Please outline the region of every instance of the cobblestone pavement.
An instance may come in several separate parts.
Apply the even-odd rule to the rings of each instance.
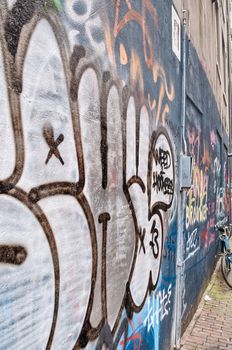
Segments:
[[[210,284],[206,291],[195,315],[189,326],[183,336],[181,342],[181,350],[212,350],[221,349],[232,350],[232,289],[229,288],[224,281],[220,269],[220,264],[218,264],[213,276]],[[212,300],[206,301],[208,295]]]

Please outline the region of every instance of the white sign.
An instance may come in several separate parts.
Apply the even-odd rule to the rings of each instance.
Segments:
[[[180,62],[181,59],[181,24],[180,19],[174,7],[172,5],[172,49]]]

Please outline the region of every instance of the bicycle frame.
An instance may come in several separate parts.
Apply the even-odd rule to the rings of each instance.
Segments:
[[[221,270],[225,281],[230,288],[232,288],[232,254],[230,248],[231,227],[231,225],[228,226],[230,227],[225,226],[219,227],[216,224],[215,228],[222,232],[219,236],[218,238],[219,238],[222,244],[221,249],[221,253],[223,253],[223,255],[221,258]]]

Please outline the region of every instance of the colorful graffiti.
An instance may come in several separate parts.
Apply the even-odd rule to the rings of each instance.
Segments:
[[[160,1],[144,0],[140,1],[114,0],[110,2],[78,0],[3,0],[0,6],[0,101],[2,114],[0,125],[0,349],[89,349],[162,350],[173,347],[178,245],[178,215],[183,215],[185,244],[184,263],[189,268],[199,269],[192,264],[202,257],[215,240],[213,229],[216,220],[225,220],[228,209],[228,171],[216,128],[206,132],[200,124],[200,115],[209,113],[205,106],[200,113],[197,106],[187,109],[187,152],[193,159],[193,171],[192,186],[186,195],[186,213],[178,213],[180,199],[179,168],[182,127],[180,119],[181,103],[181,63],[172,50],[171,17],[174,9],[170,0]],[[191,284],[187,282],[183,292],[184,314],[192,307]],[[200,276],[195,293],[199,294],[204,276]],[[213,96],[205,99],[214,102]]]
[[[117,57],[119,55],[121,65],[127,65],[129,72],[129,81],[132,88],[137,90],[138,96],[140,100],[146,100],[156,123],[156,127],[161,120],[163,126],[166,126],[166,117],[170,110],[170,103],[174,101],[175,92],[173,82],[168,80],[164,68],[158,62],[155,57],[157,51],[154,45],[154,34],[158,27],[158,20],[157,11],[151,0],[142,0],[140,10],[129,0],[124,1],[116,0],[114,6],[115,14],[113,34],[107,25],[105,29],[106,45],[109,58],[112,65],[116,67]],[[138,25],[141,30],[141,37],[143,49],[143,56],[139,55],[133,44],[130,45],[125,41],[123,33],[132,25]],[[144,81],[148,73],[152,77],[151,88]],[[158,94],[154,96],[154,86],[159,86]],[[151,27],[147,24],[151,20]]]
[[[219,190],[222,186],[221,179],[221,168],[222,160],[220,154],[221,141],[216,130],[203,127],[203,123],[202,114],[194,103],[189,100],[188,103],[188,113],[189,115],[187,135],[188,151],[193,160],[192,181],[192,186],[187,196],[187,201],[185,222],[186,232],[186,244],[188,241],[188,235],[194,232],[197,227],[198,233],[198,247],[207,250],[215,240],[215,232],[214,228],[215,224],[218,219],[218,206],[220,206]],[[200,253],[198,248],[196,252]],[[195,117],[195,122],[193,121]]]
[[[207,214],[208,208],[207,204],[208,184],[208,175],[204,173],[202,169],[201,171],[197,165],[193,169],[193,187],[190,191],[188,198],[188,202],[186,208],[186,226],[187,230],[190,226],[196,225],[194,224],[204,222],[207,220]]]
[[[188,136],[189,152],[193,159],[192,184],[192,186],[188,193],[186,207],[186,229],[188,230],[196,224],[204,223],[207,219],[208,205],[208,191],[209,171],[207,165],[203,164],[202,159],[201,161],[200,156],[201,138],[200,129],[195,130],[192,126],[188,132]]]
[[[2,283],[6,285],[1,309],[5,320],[0,327],[1,347],[10,348],[9,342],[29,348],[33,338],[33,346],[42,349],[67,349],[89,347],[100,349],[105,345],[112,349],[122,344],[121,336],[125,336],[123,348],[125,349],[129,322],[134,314],[141,311],[149,295],[156,289],[159,278],[163,251],[163,242],[167,234],[164,229],[163,219],[167,210],[171,207],[175,191],[174,154],[171,140],[166,129],[158,127],[153,130],[151,110],[145,100],[138,98],[136,87],[131,81],[126,85],[108,70],[104,71],[83,46],[75,44],[73,33],[67,36],[57,11],[62,4],[58,2],[36,4],[23,0],[17,0],[8,12],[2,4],[1,51],[1,87],[5,95],[1,102],[5,111],[4,120],[9,135],[3,139],[6,156],[0,158],[2,165],[6,158],[1,175],[1,224],[3,231],[0,250]],[[119,19],[120,1],[116,5],[114,33],[116,37],[126,24],[133,19],[141,26],[145,47],[147,42],[153,46],[148,30],[144,24],[145,14],[141,15],[133,11],[128,1],[129,11],[123,21]],[[88,29],[92,5],[88,2],[76,11],[71,2],[65,2],[64,12],[72,23],[83,23],[89,40],[97,52],[96,44],[91,41]],[[155,74],[164,74],[160,67],[155,73],[153,52],[148,53],[144,47],[144,55],[147,66]],[[157,107],[160,113],[165,90],[171,102],[174,97],[173,84],[169,92],[165,79]],[[160,295],[161,320],[166,316],[170,298],[170,290],[167,297]],[[143,1],[143,13],[147,8],[155,14],[155,9],[151,3]],[[122,63],[126,64],[127,56],[122,44],[120,54]],[[11,294],[16,295],[15,301],[7,302]],[[165,105],[163,114],[169,111]],[[98,50],[103,48],[98,41]],[[68,39],[72,42],[69,48]]]
[[[217,222],[224,224],[229,220],[227,214],[229,210],[228,203],[228,194],[227,190],[228,178],[226,167],[227,161],[224,162],[224,170],[222,170],[221,143],[218,133],[214,130],[210,130],[208,143],[202,141],[202,133],[199,127],[190,126],[188,130],[188,139],[189,153],[193,159],[192,186],[187,196],[185,225],[187,234],[186,239],[186,251],[187,257],[189,252],[189,237],[198,232],[195,236],[195,242],[198,242],[195,252],[199,251],[201,244],[206,250],[215,240],[215,232],[214,227]],[[199,225],[201,225],[201,228],[199,232]]]

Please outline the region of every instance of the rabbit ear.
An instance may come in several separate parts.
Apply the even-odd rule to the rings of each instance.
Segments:
[[[126,116],[126,182],[128,182],[132,177],[136,175],[136,111],[135,102],[133,97],[130,97],[129,101],[128,102]]]
[[[11,112],[8,100],[8,95],[6,78],[4,68],[3,56],[2,47],[0,43],[0,77],[1,75],[0,84],[0,103],[1,107],[0,126],[0,181],[4,180],[9,177],[13,173],[15,166],[16,157],[15,150],[15,145],[13,127],[11,119]]]
[[[151,126],[148,112],[146,107],[144,106],[143,106],[140,112],[139,133],[139,161],[138,174],[139,176],[142,180],[145,185],[147,185],[148,165],[149,148],[150,138],[150,132]]]
[[[77,99],[79,110],[80,128],[80,132],[83,152],[85,180],[85,191],[88,197],[91,198],[91,193],[98,190],[102,183],[102,171],[100,170],[102,166],[101,155],[101,128],[100,105],[100,95],[97,72],[91,67],[87,67],[84,71],[80,78],[77,93]]]
[[[23,87],[20,97],[22,122],[25,150],[25,161],[22,175],[19,184],[23,189],[28,191],[32,188],[44,184],[69,181],[70,182],[78,182],[79,177],[71,111],[70,106],[65,74],[60,51],[55,35],[51,26],[45,19],[41,19],[36,25],[30,38],[23,63],[22,82]]]

